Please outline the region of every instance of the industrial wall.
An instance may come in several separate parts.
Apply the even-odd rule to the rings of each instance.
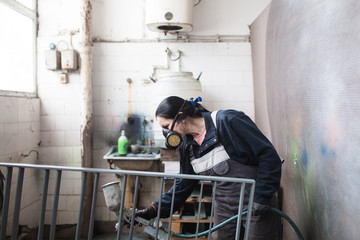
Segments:
[[[168,47],[173,54],[170,58],[176,58],[177,51],[183,52],[180,61],[169,61],[169,71],[191,71],[196,78],[202,73],[200,78],[203,94],[203,104],[211,110],[231,108],[242,110],[254,119],[254,110],[251,55],[248,26],[271,0],[248,1],[244,0],[203,1],[194,8],[194,28],[189,41],[176,41],[176,36],[150,32],[145,25],[145,0],[108,0],[104,1],[94,0],[92,5],[94,49],[93,58],[93,78],[94,150],[93,155],[94,167],[109,168],[108,163],[102,158],[111,145],[115,145],[121,129],[126,127],[128,115],[136,116],[139,130],[143,131],[143,120],[149,123],[146,130],[151,130],[154,120],[151,97],[156,91],[156,85],[149,78],[153,72],[160,73],[162,69],[154,70],[154,66],[164,67],[167,63],[165,51]],[[80,101],[81,97],[79,71],[68,72],[69,83],[63,84],[60,80],[61,72],[48,71],[45,66],[44,51],[49,49],[49,43],[54,43],[59,50],[72,49],[79,50],[78,36],[80,11],[80,1],[69,0],[51,1],[39,0],[38,71],[38,94],[41,102],[40,131],[41,144],[40,149],[40,163],[47,164],[81,166],[80,141]],[[68,188],[61,188],[62,194],[57,224],[76,223],[76,210],[71,207],[79,205],[71,196],[78,195],[80,180],[79,176],[64,176],[63,178],[71,183]],[[106,221],[115,219],[115,215],[106,208],[101,192],[99,192],[96,220]],[[101,178],[100,184],[115,180]],[[148,204],[153,200],[151,196],[142,205]],[[133,81],[129,85],[128,78]]]
[[[360,87],[359,81],[360,33],[359,1],[354,0],[330,1],[319,1],[273,0],[270,8],[267,23],[262,25],[262,30],[254,29],[256,24],[251,25],[252,31],[266,31],[265,69],[267,101],[272,139],[280,154],[284,159],[282,181],[282,208],[298,225],[306,239],[358,239],[360,234],[359,225],[360,207],[359,174],[360,166],[359,157]],[[289,224],[284,224],[284,239],[297,239]]]

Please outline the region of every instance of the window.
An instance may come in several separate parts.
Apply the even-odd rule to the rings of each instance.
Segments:
[[[36,75],[36,24],[37,26],[36,12],[29,8],[34,8],[33,0],[27,1],[24,0],[20,1],[27,4],[26,6],[15,0],[0,0],[0,17],[1,15],[0,28],[1,35],[0,42],[0,90],[2,94],[12,95],[16,93],[22,95],[21,93],[27,95],[31,94],[35,95],[36,91],[36,83],[35,79]]]

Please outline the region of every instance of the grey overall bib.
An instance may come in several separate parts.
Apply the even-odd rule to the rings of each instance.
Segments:
[[[256,179],[257,171],[257,167],[245,165],[237,161],[231,159],[224,149],[223,145],[219,144],[210,152],[199,158],[195,158],[191,147],[190,160],[195,173],[208,176],[218,176],[240,178]],[[231,217],[238,214],[239,200],[241,183],[221,182],[217,182],[217,186],[215,194],[214,217],[214,225],[217,225]],[[249,231],[249,240],[256,240],[261,239],[264,240],[277,240],[279,237],[280,221],[280,217],[270,212],[268,214],[257,216],[252,216]],[[237,221],[233,221],[210,235],[212,240],[230,240],[235,239]],[[248,204],[250,188],[245,188],[244,207],[246,209]],[[277,200],[274,195],[271,203],[273,207],[277,207]],[[214,123],[216,128],[216,111],[211,114]],[[241,234],[244,234],[245,217],[243,217]]]

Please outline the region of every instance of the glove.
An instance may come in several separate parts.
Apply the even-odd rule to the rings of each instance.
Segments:
[[[150,207],[143,209],[140,210],[136,210],[135,215],[135,217],[139,217],[144,219],[149,220],[156,217],[157,216],[157,212],[155,208],[151,205]]]
[[[253,205],[253,212],[252,212],[254,216],[263,215],[268,213],[269,211],[270,213],[270,208],[272,208],[268,205],[260,204],[261,203],[254,202]]]

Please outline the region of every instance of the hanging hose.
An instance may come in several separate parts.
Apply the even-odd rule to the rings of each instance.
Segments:
[[[172,232],[171,234],[176,237],[187,239],[188,238],[193,238],[200,237],[208,235],[210,231],[212,232],[216,231],[224,226],[229,223],[237,219],[238,217],[238,215],[236,215],[232,217],[219,224],[213,228],[200,233],[196,235],[197,234],[184,234],[176,233]],[[270,208],[271,211],[277,214],[286,219],[293,228],[295,231],[299,239],[300,240],[304,240],[304,239],[301,234],[301,233],[296,225],[286,214],[279,210],[275,208]],[[246,215],[249,212],[246,210],[241,213],[242,216]]]

